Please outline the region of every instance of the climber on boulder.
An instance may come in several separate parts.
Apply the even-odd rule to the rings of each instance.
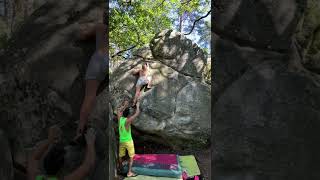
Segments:
[[[49,128],[48,135],[48,139],[39,143],[39,145],[33,152],[29,159],[28,158],[27,176],[29,180],[47,180],[45,179],[56,180],[61,179],[68,180],[83,179],[89,175],[91,169],[93,168],[95,160],[95,132],[93,129],[89,129],[85,136],[87,147],[85,158],[81,165],[76,169],[69,174],[63,177],[57,177],[60,171],[64,164],[64,160],[65,150],[63,145],[61,142],[61,137],[62,133],[61,129],[57,126],[53,126]],[[45,175],[39,175],[43,173],[39,169],[40,162],[43,157],[43,168],[45,172]]]
[[[117,116],[119,128],[119,163],[118,167],[121,168],[123,160],[123,158],[125,155],[127,150],[130,158],[129,163],[129,167],[127,175],[129,177],[133,177],[137,175],[132,172],[132,170],[133,158],[135,154],[134,144],[133,139],[131,133],[131,125],[134,119],[139,115],[140,111],[139,106],[139,101],[136,105],[136,109],[135,113],[131,116],[129,116],[130,111],[128,107],[126,107],[127,105],[126,101],[125,101],[121,108],[118,109]]]
[[[80,34],[80,39],[85,40],[92,37],[95,33],[96,45],[96,50],[92,56],[89,62],[85,76],[85,96],[81,107],[79,121],[76,135],[74,139],[75,140],[82,136],[87,125],[88,117],[95,103],[97,94],[108,84],[106,82],[107,78],[108,64],[106,36],[106,24],[90,25],[82,30]]]
[[[147,89],[150,89],[151,87],[151,83],[152,79],[150,75],[149,77],[149,65],[148,63],[144,63],[142,66],[142,69],[137,70],[133,71],[134,76],[135,75],[139,75],[139,77],[136,84],[136,88],[135,95],[133,101],[133,105],[134,107],[138,100],[139,99],[142,88],[142,87],[146,86]]]

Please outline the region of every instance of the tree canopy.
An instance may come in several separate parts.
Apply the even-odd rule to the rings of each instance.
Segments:
[[[211,11],[210,6],[210,0],[111,0],[109,4],[109,48],[110,55],[114,61],[129,57],[130,57],[132,51],[148,44],[153,36],[160,31],[166,29],[174,29],[188,35],[190,39],[195,40],[198,45],[208,52],[210,48],[210,19],[205,21],[205,18],[210,16]]]

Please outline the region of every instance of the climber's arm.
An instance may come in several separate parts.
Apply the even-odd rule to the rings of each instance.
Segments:
[[[28,179],[33,180],[35,179],[35,176],[39,173],[39,169],[38,168],[39,161],[43,156],[51,144],[52,144],[59,138],[60,138],[62,132],[61,129],[57,126],[52,126],[49,128],[48,135],[48,139],[43,141],[39,143],[38,147],[36,148],[35,149],[28,160],[28,165],[27,169]]]
[[[118,108],[117,115],[117,120],[119,120],[121,118],[122,114],[123,111],[120,111]]]
[[[85,136],[87,145],[87,146],[85,158],[82,164],[75,170],[70,174],[64,177],[64,180],[81,180],[85,178],[90,172],[90,170],[94,167],[96,155],[95,154],[95,132],[91,129],[90,128]]]
[[[94,105],[96,99],[96,95],[98,87],[99,87],[100,81],[91,79],[90,80],[86,80],[86,84],[85,95],[81,108],[80,112],[80,116],[79,123],[77,131],[77,136],[79,136],[82,134],[85,127],[87,123],[89,114],[91,111]]]
[[[132,70],[131,74],[132,72],[132,75],[139,75],[137,74],[141,71],[139,69],[136,69]]]
[[[33,152],[31,156],[30,156],[28,160],[27,171],[27,175],[29,180],[34,180],[37,175],[40,171],[39,170],[39,166],[38,168],[39,161],[42,157],[48,148],[51,143],[49,140],[45,140],[45,141],[40,142],[38,146]]]
[[[127,99],[125,99],[122,105],[118,108],[117,113],[117,119],[119,120],[121,118],[123,111],[127,108],[129,103]]]
[[[137,102],[136,107],[136,109],[135,114],[127,119],[126,124],[131,124],[136,117],[140,114],[140,110],[139,105],[140,107],[140,102]]]
[[[81,165],[75,170],[70,174],[64,177],[64,180],[75,180],[75,179],[79,180],[83,179],[89,174],[92,167],[94,166],[95,152],[94,146],[89,147],[88,145],[87,149],[85,159]]]
[[[123,106],[122,106],[118,108],[117,115],[117,119],[118,121],[121,117],[123,112],[124,107],[123,109]]]

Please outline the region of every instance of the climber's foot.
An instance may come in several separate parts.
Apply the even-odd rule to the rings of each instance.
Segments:
[[[152,90],[152,86],[147,86],[144,91],[145,92],[150,90],[151,88]]]
[[[127,177],[136,177],[137,175],[137,174],[130,172],[128,172]]]

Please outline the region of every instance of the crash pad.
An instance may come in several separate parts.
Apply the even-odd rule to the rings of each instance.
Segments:
[[[136,154],[133,159],[133,161],[132,170],[136,173],[140,175],[154,176],[159,177],[169,177],[180,178],[182,173],[178,158],[178,155],[174,154]]]
[[[192,177],[195,176],[200,175],[200,170],[198,166],[197,162],[194,156],[192,155],[188,155],[186,156],[179,156],[179,163],[181,167],[182,171],[186,171],[186,172],[188,176],[188,177]]]
[[[178,178],[162,177],[148,176],[144,175],[139,175],[135,177],[127,177],[123,179],[126,180],[182,180],[182,178]]]

